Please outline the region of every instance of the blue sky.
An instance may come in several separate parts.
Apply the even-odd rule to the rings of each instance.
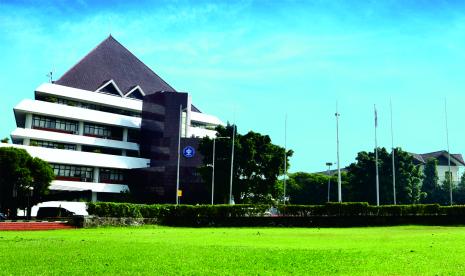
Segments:
[[[110,1],[106,2],[86,1],[0,1],[0,82],[2,89],[0,100],[0,136],[5,137],[15,128],[12,108],[24,98],[32,98],[34,89],[47,80],[45,75],[53,68],[57,78],[111,33],[117,39],[177,90],[191,93],[194,103],[204,112],[217,115],[224,121],[236,120],[241,134],[251,130],[270,135],[274,143],[284,145],[284,116],[288,114],[287,146],[295,151],[290,171],[324,171],[326,162],[336,160],[334,110],[338,100],[340,114],[341,166],[353,162],[358,151],[374,149],[373,104],[377,104],[379,120],[378,141],[379,146],[390,147],[389,99],[393,101],[395,145],[412,152],[421,153],[446,149],[444,101],[447,97],[451,152],[465,153],[465,134],[463,110],[465,102],[465,6],[459,1],[173,1]]]

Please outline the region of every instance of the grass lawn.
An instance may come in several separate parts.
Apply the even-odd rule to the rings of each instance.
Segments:
[[[138,228],[108,228],[27,232],[0,232],[0,274],[23,275],[54,274],[58,275],[75,274],[138,274],[167,275],[181,274],[185,275],[212,274],[246,275],[269,274],[305,274],[324,275],[331,274],[354,275],[437,275],[448,274],[463,275],[465,271],[465,227],[438,227],[416,226],[362,228],[225,228],[176,228],[155,226]]]

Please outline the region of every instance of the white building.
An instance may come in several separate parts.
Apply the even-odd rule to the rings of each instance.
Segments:
[[[110,35],[56,82],[42,84],[35,91],[35,100],[22,100],[14,109],[14,113],[17,127],[11,134],[13,144],[0,144],[1,147],[12,146],[26,149],[34,157],[38,157],[48,162],[53,166],[56,177],[49,190],[59,198],[66,194],[84,192],[91,196],[92,201],[99,199],[106,200],[129,189],[125,179],[125,170],[148,167],[151,160],[139,157],[139,139],[141,124],[142,100],[145,95],[163,91],[177,92]],[[205,114],[194,108],[191,113],[191,124],[187,133],[192,136],[199,137],[215,135],[214,127],[222,123],[218,118]]]
[[[424,167],[428,159],[433,159],[437,160],[437,166],[438,178],[440,185],[444,182],[447,174],[449,170],[449,162],[448,164],[449,155],[447,151],[439,151],[435,152],[421,154],[417,154],[411,153],[414,158],[416,164],[420,166],[423,171]],[[465,163],[461,154],[450,154],[450,169],[452,177],[452,181],[456,183],[460,181],[461,174],[461,170],[465,165]]]

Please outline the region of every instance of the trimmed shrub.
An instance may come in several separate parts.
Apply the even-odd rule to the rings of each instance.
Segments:
[[[465,223],[465,206],[440,206],[436,204],[420,205],[394,205],[372,206],[365,202],[341,203],[328,203],[324,205],[279,205],[275,207],[268,205],[252,205],[248,204],[228,205],[182,205],[160,204],[150,205],[123,203],[98,202],[87,204],[88,213],[99,217],[128,218],[138,218],[153,219],[158,223],[167,225],[188,226],[250,226],[254,225],[275,226],[283,225],[292,226],[331,226],[335,227],[373,225],[426,224],[440,225]]]
[[[140,210],[140,206],[136,204],[124,203],[102,202],[98,202],[94,203],[87,203],[87,210],[89,214],[98,216],[103,217],[121,217],[142,218]]]

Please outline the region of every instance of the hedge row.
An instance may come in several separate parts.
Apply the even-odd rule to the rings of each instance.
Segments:
[[[144,218],[156,218],[160,219],[167,218],[183,218],[187,217],[206,218],[217,218],[222,217],[226,218],[235,217],[251,217],[264,216],[266,211],[270,210],[270,206],[266,205],[172,205],[166,204],[156,205],[158,204],[150,205],[123,203],[101,202],[97,202],[95,203],[87,203],[87,208],[89,215],[94,215],[102,217],[121,217]]]
[[[97,202],[87,204],[88,214],[103,217],[155,218],[161,221],[169,219],[208,219],[231,218],[272,216],[297,217],[323,217],[334,216],[338,217],[359,216],[437,216],[441,215],[456,216],[465,216],[465,205],[445,206],[441,206],[437,204],[397,205],[372,206],[367,203],[362,202],[348,203],[328,203],[324,205],[279,205],[274,207],[267,205],[171,205],[150,205],[123,203]]]

